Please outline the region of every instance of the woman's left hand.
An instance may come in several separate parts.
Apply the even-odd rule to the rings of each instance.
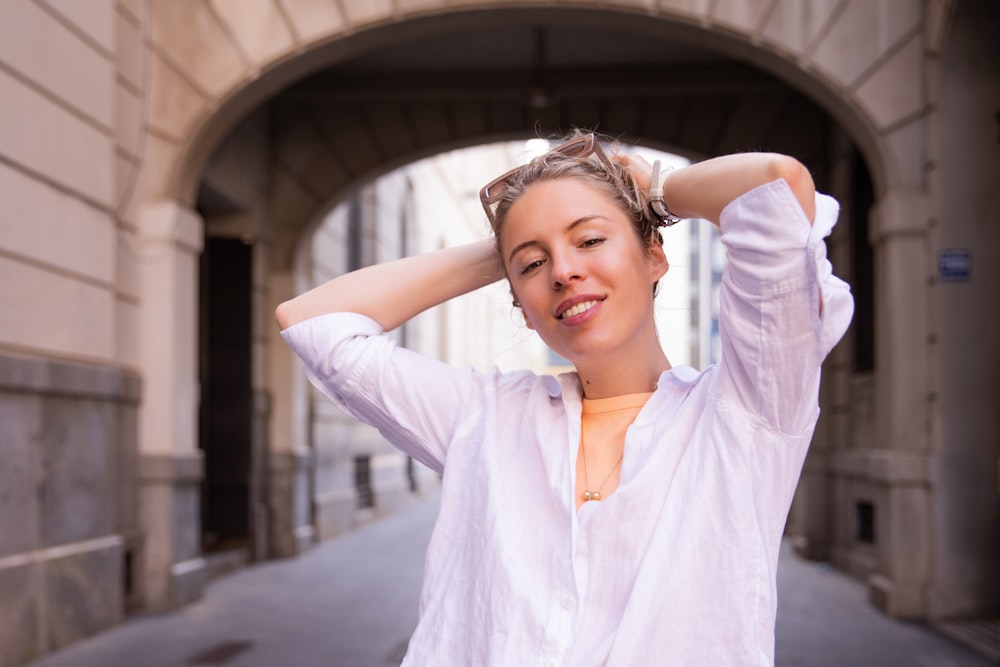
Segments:
[[[614,159],[618,164],[625,168],[634,180],[639,190],[644,196],[648,194],[651,183],[652,166],[643,156],[634,153],[632,154],[620,154],[615,156]]]

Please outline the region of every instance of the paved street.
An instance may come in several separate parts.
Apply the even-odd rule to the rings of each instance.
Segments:
[[[224,664],[228,667],[390,667],[400,662],[407,638],[415,624],[418,591],[424,553],[436,508],[435,497],[416,502],[394,516],[375,521],[343,537],[321,545],[298,558],[250,567],[211,584],[204,599],[176,613],[141,618],[37,662],[31,667],[175,667],[203,664]],[[985,667],[993,664],[923,626],[890,621],[868,606],[863,585],[814,563],[803,562],[786,549],[779,570],[780,602],[776,654],[778,667]]]

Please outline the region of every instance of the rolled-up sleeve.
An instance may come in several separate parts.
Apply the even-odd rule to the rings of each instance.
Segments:
[[[831,197],[816,193],[816,218],[811,224],[786,182],[780,179],[754,189],[729,204],[722,212],[720,223],[727,259],[720,291],[720,335],[722,346],[716,393],[726,401],[738,404],[778,431],[793,435],[812,427],[817,416],[820,369],[823,360],[846,331],[853,313],[853,301],[848,285],[833,274],[824,242],[836,223],[840,205]]]
[[[475,390],[477,374],[471,369],[459,369],[399,347],[386,336],[378,323],[362,315],[350,313],[332,313],[301,322],[281,332],[284,340],[303,361],[308,378],[322,393],[347,414],[376,427],[390,443],[439,473],[443,471],[448,446]]]

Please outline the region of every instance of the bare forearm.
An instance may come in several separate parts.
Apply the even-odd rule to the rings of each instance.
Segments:
[[[330,312],[352,312],[365,315],[377,321],[385,330],[391,330],[423,311],[448,300],[495,282],[503,277],[492,240],[483,241],[367,267],[335,278],[278,306],[275,314],[277,321],[283,329],[310,318]]]
[[[697,163],[685,168],[669,172],[664,180],[664,199],[672,213],[682,218],[703,218],[718,224],[722,210],[732,201],[750,190],[782,177],[787,181],[809,220],[813,221],[815,214],[815,187],[809,172],[801,163],[787,156],[769,153],[746,153],[723,156]]]

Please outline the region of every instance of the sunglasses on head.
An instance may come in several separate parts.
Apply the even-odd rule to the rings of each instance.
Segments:
[[[589,133],[570,140],[548,151],[546,156],[554,153],[570,157],[583,159],[595,154],[618,185],[624,191],[625,187],[594,134]],[[662,183],[660,181],[660,160],[656,160],[653,164],[648,206],[649,211],[657,222],[657,226],[671,226],[681,220],[670,211],[663,199]],[[526,167],[520,166],[503,174],[483,187],[480,192],[481,203],[492,226],[495,226],[495,206],[502,198],[513,176]]]
[[[590,133],[578,137],[568,141],[548,151],[545,155],[558,154],[568,157],[583,159],[593,154],[597,156],[607,171],[618,183],[622,185],[611,162],[602,149],[599,142],[594,134]],[[510,182],[511,178],[528,165],[522,165],[503,174],[483,187],[480,192],[480,200],[491,225],[495,225],[495,206],[502,198]],[[532,161],[529,165],[545,157],[543,156]]]

